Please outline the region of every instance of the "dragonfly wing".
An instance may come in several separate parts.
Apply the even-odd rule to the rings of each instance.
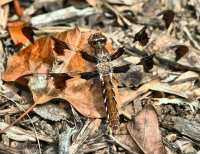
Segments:
[[[120,47],[115,53],[111,55],[111,60],[117,59],[118,58],[125,52],[124,47]]]
[[[87,53],[83,51],[79,52],[81,53],[82,58],[90,62],[97,64],[98,61],[96,57],[92,56]]]
[[[125,73],[130,69],[130,65],[132,64],[125,64],[127,65],[123,65],[118,67],[113,67],[113,73]]]
[[[65,88],[65,84],[64,84],[66,80],[68,80],[72,78],[74,78],[66,73],[50,73],[52,74],[48,74],[53,77],[54,84],[57,89],[64,89]]]
[[[69,75],[66,73],[52,73],[48,75],[55,77],[54,78],[54,80],[63,81],[68,80],[75,77],[80,77],[80,78],[88,80],[94,77],[97,77],[98,76],[98,72],[97,71],[94,71],[90,72],[86,72],[76,73],[72,73]]]
[[[88,80],[92,78],[97,77],[99,75],[97,71],[92,71],[94,72],[86,72],[80,73],[81,78],[84,79]]]

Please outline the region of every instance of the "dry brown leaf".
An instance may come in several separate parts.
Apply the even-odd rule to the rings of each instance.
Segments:
[[[160,84],[160,80],[155,80],[157,79],[150,81],[145,84],[144,84],[136,90],[124,89],[120,89],[120,100],[121,100],[119,104],[117,104],[121,107],[125,106],[128,103],[132,101],[138,97],[139,96],[147,92],[153,87],[155,87]]]
[[[100,80],[96,79],[85,80],[77,77],[67,80],[65,80],[62,84],[66,85],[62,87],[56,87],[54,81],[54,77],[53,77],[48,80],[47,87],[46,87],[42,90],[36,91],[38,90],[32,90],[33,98],[36,104],[43,104],[55,98],[58,98],[66,100],[76,108],[79,112],[85,116],[93,118],[101,118],[106,116],[105,107],[103,100],[102,90]],[[117,101],[120,102],[118,88],[117,90],[117,86],[114,86],[113,90],[114,89]],[[58,75],[57,78],[59,78]]]
[[[16,21],[8,23],[8,29],[10,36],[11,34],[11,39],[13,40],[14,44],[18,44],[21,43],[25,45],[29,42],[28,38],[23,34],[22,29],[25,25],[26,23],[23,21]]]
[[[130,134],[133,139],[144,153],[147,154],[164,154],[166,153],[162,142],[161,135],[159,128],[158,119],[155,109],[150,105],[146,105],[143,109],[143,110],[138,113],[135,118],[134,121],[129,122],[127,126],[128,130]]]
[[[69,113],[63,108],[59,105],[52,102],[49,102],[51,103],[41,105],[34,108],[33,111],[41,117],[45,119],[47,119],[53,121],[57,121],[64,120],[70,117]]]
[[[127,147],[125,146],[130,147],[126,149],[128,150],[129,149],[129,152],[133,152],[139,154],[137,153],[142,153],[142,152],[138,147],[136,143],[135,145],[135,143],[132,139],[130,135],[117,135],[119,136],[115,136],[115,137],[118,142],[118,144],[124,148],[125,148]]]
[[[6,71],[4,73],[2,77],[3,80],[8,81],[14,81],[23,76],[28,74],[37,73],[47,73],[53,63],[53,56],[51,44],[52,44],[50,38],[48,37],[46,38],[42,38],[36,41],[35,44],[32,44],[26,48],[16,53],[12,56],[8,58]]]
[[[33,91],[32,90],[34,102],[38,104],[42,104],[47,102],[55,98],[59,98],[64,99],[71,103],[77,110],[85,116],[94,118],[98,118],[106,116],[105,111],[105,107],[103,101],[103,97],[101,92],[102,90],[100,86],[100,83],[91,79],[92,80],[86,80],[78,78],[73,78],[62,83],[66,85],[64,89],[57,89],[55,88],[53,83],[53,79],[48,80],[48,86],[42,91],[36,92],[38,91]]]

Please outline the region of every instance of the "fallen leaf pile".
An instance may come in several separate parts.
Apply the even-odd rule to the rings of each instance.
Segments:
[[[199,52],[200,28],[199,24],[200,6],[198,0],[183,1],[171,0],[154,1],[150,0],[106,0],[102,1],[92,0],[80,0],[76,1],[70,0],[37,0],[33,1],[17,0],[0,0],[0,72],[1,77],[0,86],[0,121],[0,132],[1,136],[0,153],[68,153],[72,154],[81,153],[92,153],[96,154],[107,153],[120,154],[124,153],[143,154],[183,154],[199,153],[199,114],[200,82],[199,77],[200,69]],[[83,53],[94,55],[94,50],[88,43],[88,38],[95,32],[105,33],[107,40],[106,48],[111,55],[123,46],[124,54],[110,63],[114,67],[126,65],[130,67],[126,73],[113,73],[113,88],[119,114],[120,125],[116,132],[109,131],[108,120],[104,103],[103,92],[99,78],[83,79],[87,73],[96,70],[95,64],[86,60],[89,56]]]

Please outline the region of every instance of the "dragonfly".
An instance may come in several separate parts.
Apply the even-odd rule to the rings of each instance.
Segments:
[[[120,124],[119,119],[119,115],[117,107],[117,102],[114,90],[113,91],[114,87],[112,80],[113,80],[113,74],[118,73],[126,73],[130,68],[131,64],[127,64],[120,66],[112,66],[112,61],[118,58],[124,54],[125,52],[125,48],[123,47],[118,48],[113,54],[110,54],[108,50],[106,49],[107,37],[101,33],[100,32],[96,32],[96,33],[91,34],[89,38],[88,39],[88,43],[90,47],[94,49],[94,55],[91,55],[87,52],[83,50],[80,51],[81,57],[88,62],[95,64],[96,68],[94,71],[88,72],[83,72],[76,74],[78,75],[83,79],[89,80],[93,78],[98,78],[100,81],[102,89],[102,93],[104,98],[104,102],[107,114],[107,119],[110,127],[113,131],[117,130]],[[142,64],[145,71],[148,72],[153,66],[153,55],[146,55],[141,58],[141,62],[138,64]],[[55,45],[54,50],[58,52],[65,49],[69,49],[68,44],[64,42],[53,37],[51,38],[55,41],[54,47]],[[69,79],[72,77],[66,73],[65,74],[64,73],[65,79]]]
[[[96,65],[96,69],[90,72],[82,72],[78,74],[76,75],[78,75],[83,79],[89,80],[93,78],[98,78],[100,81],[102,89],[102,93],[104,98],[104,102],[106,109],[108,122],[110,127],[112,130],[116,130],[119,126],[119,115],[117,107],[117,102],[114,90],[113,89],[113,73],[124,73],[128,71],[130,67],[130,64],[123,65],[121,66],[117,66],[113,67],[111,64],[112,61],[122,56],[125,51],[126,50],[122,47],[112,54],[109,54],[109,51],[106,49],[107,37],[101,33],[97,32],[95,33],[90,35],[88,39],[88,43],[90,47],[94,49],[94,55],[90,55],[85,51],[84,50],[80,51],[81,57],[85,60]],[[63,48],[64,49],[68,48],[67,44],[64,42],[53,37],[52,38],[55,43],[55,50]],[[65,73],[66,77],[67,78],[71,78],[70,76]]]

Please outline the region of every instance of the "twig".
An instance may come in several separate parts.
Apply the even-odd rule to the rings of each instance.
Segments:
[[[15,108],[17,107],[12,106],[12,107],[6,109],[0,110],[0,116],[7,114],[11,115],[14,114],[21,112],[18,110],[20,109]],[[27,105],[20,105],[21,107],[24,106],[23,107],[25,110],[29,108],[31,106],[29,104]]]
[[[121,25],[123,25],[123,22],[126,26],[130,26],[131,24],[131,22],[127,19],[119,12],[118,11],[118,10],[114,8],[106,2],[105,3],[105,0],[103,4],[114,13],[117,17],[118,23]]]
[[[178,63],[174,61],[169,60],[157,55],[154,56],[155,58],[159,63],[159,65],[163,66],[162,65],[169,67],[167,68],[172,68],[181,70],[182,71],[194,71],[199,73],[200,72],[200,68],[197,67],[189,66]],[[133,54],[133,53],[138,55],[142,57],[146,55],[147,55],[148,52],[144,51],[142,51],[134,47],[130,47],[126,48],[128,51],[128,53]],[[157,63],[154,64],[158,65]]]
[[[105,142],[97,142],[99,143],[95,143],[87,145],[86,146],[86,147],[80,150],[80,153],[90,153],[98,151],[105,148],[108,148],[108,144]]]
[[[152,18],[141,16],[137,16],[137,19],[136,24],[138,24],[146,26],[150,26],[154,27],[163,28],[164,27],[164,23],[160,20],[157,18]]]
[[[25,112],[12,123],[7,127],[2,130],[0,130],[0,134],[4,132],[17,123],[22,119],[20,118],[22,118],[26,115],[27,115],[31,122],[32,127],[33,126],[36,139],[38,144],[39,152],[41,154],[42,154],[41,149],[40,143],[38,138],[36,129],[34,124],[33,123],[31,118],[28,113],[34,108],[36,104],[33,104],[30,108],[25,111],[26,110],[22,107],[19,107],[18,103],[15,101],[11,99],[5,95],[0,92],[0,94],[1,96],[6,98],[15,104],[17,104],[15,105],[24,111]]]
[[[93,14],[97,12],[96,9],[95,9],[91,7],[86,8],[82,9],[78,9],[73,6],[71,6],[69,7],[52,12],[36,16],[31,18],[31,19],[30,23],[34,26],[42,25],[46,25],[53,22],[60,20],[64,20],[73,18],[78,17],[88,16]]]
[[[0,134],[5,133],[9,128],[13,126],[17,123],[26,115],[31,111],[32,111],[32,109],[38,104],[34,104],[22,114],[13,122],[7,127],[2,130],[0,130]]]
[[[68,26],[70,27],[66,26],[48,26],[44,27],[38,27],[36,31],[35,29],[34,32],[36,35],[41,35],[55,33],[63,32],[66,31],[71,30],[75,27],[72,27]],[[83,32],[89,31],[89,29],[85,28],[79,27],[80,31]]]
[[[199,44],[195,41],[190,32],[186,26],[183,26],[182,28],[185,33],[193,44],[195,48],[199,49],[200,51],[200,47]]]

